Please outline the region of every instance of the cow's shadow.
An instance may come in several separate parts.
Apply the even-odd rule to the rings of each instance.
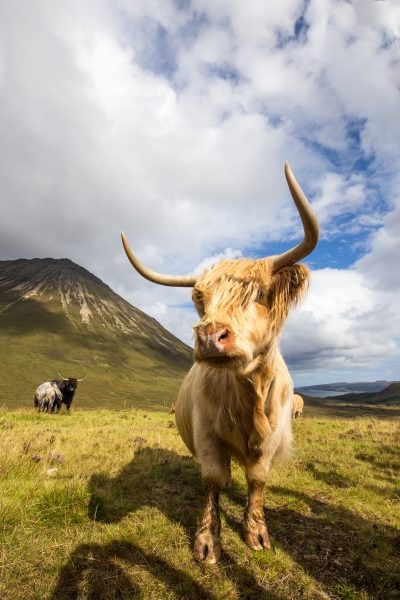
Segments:
[[[90,496],[88,514],[91,519],[105,523],[116,523],[145,506],[155,508],[164,514],[169,521],[177,523],[184,528],[190,546],[204,501],[199,467],[191,457],[179,455],[173,451],[144,447],[136,451],[133,459],[113,478],[101,473],[94,474],[89,481]],[[123,540],[113,540],[107,544],[83,544],[77,547],[61,570],[50,600],[78,599],[84,589],[85,598],[98,600],[146,597],[140,584],[134,582],[128,573],[135,566],[145,570],[164,584],[175,597],[211,600],[215,598],[214,594],[185,572],[170,565],[159,555],[149,552],[130,542]],[[250,571],[240,565],[229,554],[224,553],[221,561],[222,567],[228,567],[230,575],[240,588],[244,598],[262,598],[266,600],[284,600],[283,596],[268,591],[258,583]]]
[[[357,590],[366,589],[371,598],[382,596],[392,598],[400,579],[393,557],[398,553],[399,536],[394,528],[372,523],[347,509],[332,505],[306,494],[280,488],[271,488],[266,495],[266,506],[270,492],[286,496],[291,500],[287,506],[265,511],[273,546],[283,549],[310,575],[320,582],[325,589],[330,590],[337,584],[350,585]],[[106,523],[116,523],[144,506],[156,508],[172,522],[178,523],[184,528],[190,545],[203,504],[203,494],[199,469],[192,459],[167,450],[146,447],[137,450],[133,459],[113,479],[103,474],[94,474],[89,481],[90,499],[88,512],[91,519]],[[168,564],[162,556],[150,553],[132,543],[120,540],[113,540],[106,545],[84,544],[77,547],[61,570],[51,600],[79,598],[79,590],[85,587],[85,598],[104,600],[110,598],[130,598],[143,597],[143,589],[127,574],[138,565],[160,580],[176,598],[197,598],[214,599],[213,593],[185,572]],[[271,592],[257,582],[254,575],[225,551],[222,556],[221,565],[226,576],[232,579],[240,591],[240,598],[263,598],[267,600],[284,600],[278,591]],[[225,521],[229,527],[241,531],[241,524],[237,518],[237,504],[243,509],[246,499],[246,493],[243,487],[233,483],[224,493],[226,497],[222,502]],[[377,561],[377,548],[386,553],[387,560]],[[299,504],[303,505],[303,509],[289,508]]]
[[[115,478],[111,478],[104,474],[93,474],[89,481],[90,498],[88,512],[90,518],[102,522],[111,523],[120,521],[128,514],[143,506],[157,507],[171,521],[181,523],[191,535],[196,525],[196,517],[202,505],[203,497],[199,470],[191,457],[179,455],[172,451],[156,448],[145,447],[136,450],[134,457],[118,474]]]
[[[273,546],[278,546],[291,556],[308,574],[321,583],[323,588],[330,592],[334,589],[347,589],[352,598],[363,590],[370,599],[389,598],[400,599],[400,530],[375,520],[365,518],[343,506],[339,506],[302,492],[275,486],[266,489],[265,502],[265,515]],[[244,488],[233,484],[226,492],[231,501],[244,505],[246,498]],[[285,506],[274,509],[268,509],[268,497],[272,494],[286,497],[288,501]],[[225,512],[225,519],[231,527],[239,530],[241,524],[231,515]],[[342,484],[339,475],[335,482],[336,487],[341,488]],[[291,507],[302,507],[297,510]]]
[[[146,552],[135,544],[122,540],[113,540],[109,543],[104,545],[96,544],[80,544],[70,556],[68,562],[62,568],[55,588],[50,596],[50,600],[76,600],[81,597],[90,600],[126,600],[146,598],[142,586],[133,580],[127,571],[134,566],[144,569],[174,592],[174,597],[185,599],[189,597],[197,599],[213,600],[214,596],[201,585],[183,571],[173,567],[157,556]]]
[[[293,557],[303,568],[325,586],[330,587],[334,584],[340,588],[351,587],[358,592],[364,589],[369,598],[400,598],[400,534],[399,530],[374,518],[363,518],[360,514],[347,508],[301,492],[273,486],[271,492],[285,495],[295,501],[303,504],[307,508],[299,512],[289,506],[273,511],[269,521],[272,534],[281,547]],[[339,480],[338,488],[342,487]]]

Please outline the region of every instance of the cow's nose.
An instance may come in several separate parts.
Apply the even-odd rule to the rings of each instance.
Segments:
[[[215,358],[226,354],[231,343],[232,335],[230,331],[226,326],[219,324],[213,324],[204,327],[200,327],[197,332],[198,348],[200,353],[203,358]]]

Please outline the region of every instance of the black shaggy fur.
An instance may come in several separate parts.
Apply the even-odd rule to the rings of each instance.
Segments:
[[[56,385],[60,391],[62,395],[62,401],[57,396],[55,401],[57,405],[56,409],[57,411],[61,408],[61,404],[64,403],[68,411],[69,411],[78,383],[78,380],[74,378],[69,378],[67,379],[61,379],[53,380],[52,383]]]

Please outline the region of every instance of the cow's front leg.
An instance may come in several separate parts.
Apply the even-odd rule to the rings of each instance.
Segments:
[[[263,495],[266,482],[266,477],[254,476],[251,471],[246,472],[248,483],[248,500],[244,517],[244,535],[247,545],[254,550],[270,549],[271,545],[264,515],[264,506]]]
[[[230,481],[230,464],[231,458],[213,432],[204,428],[197,438],[197,455],[201,464],[202,479],[206,497],[206,503],[199,527],[195,535],[194,550],[194,558],[209,564],[215,564],[219,560],[221,552],[221,544],[220,540],[221,524],[219,509],[219,493]]]
[[[203,482],[206,494],[206,503],[202,518],[199,527],[196,532],[193,552],[195,560],[203,561],[208,564],[215,564],[219,560],[221,552],[220,534],[221,528],[221,523],[219,509],[219,500],[220,488],[215,482],[205,479]]]

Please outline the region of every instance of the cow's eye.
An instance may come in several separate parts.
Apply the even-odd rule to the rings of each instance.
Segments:
[[[194,289],[193,291],[192,298],[198,312],[199,312],[200,316],[203,316],[205,311],[204,312],[204,307],[203,294],[198,290]]]
[[[205,304],[202,301],[196,302],[196,307],[200,316],[204,316],[205,312],[204,305]]]
[[[267,294],[265,290],[261,289],[257,292],[256,302],[265,303],[267,298]]]

